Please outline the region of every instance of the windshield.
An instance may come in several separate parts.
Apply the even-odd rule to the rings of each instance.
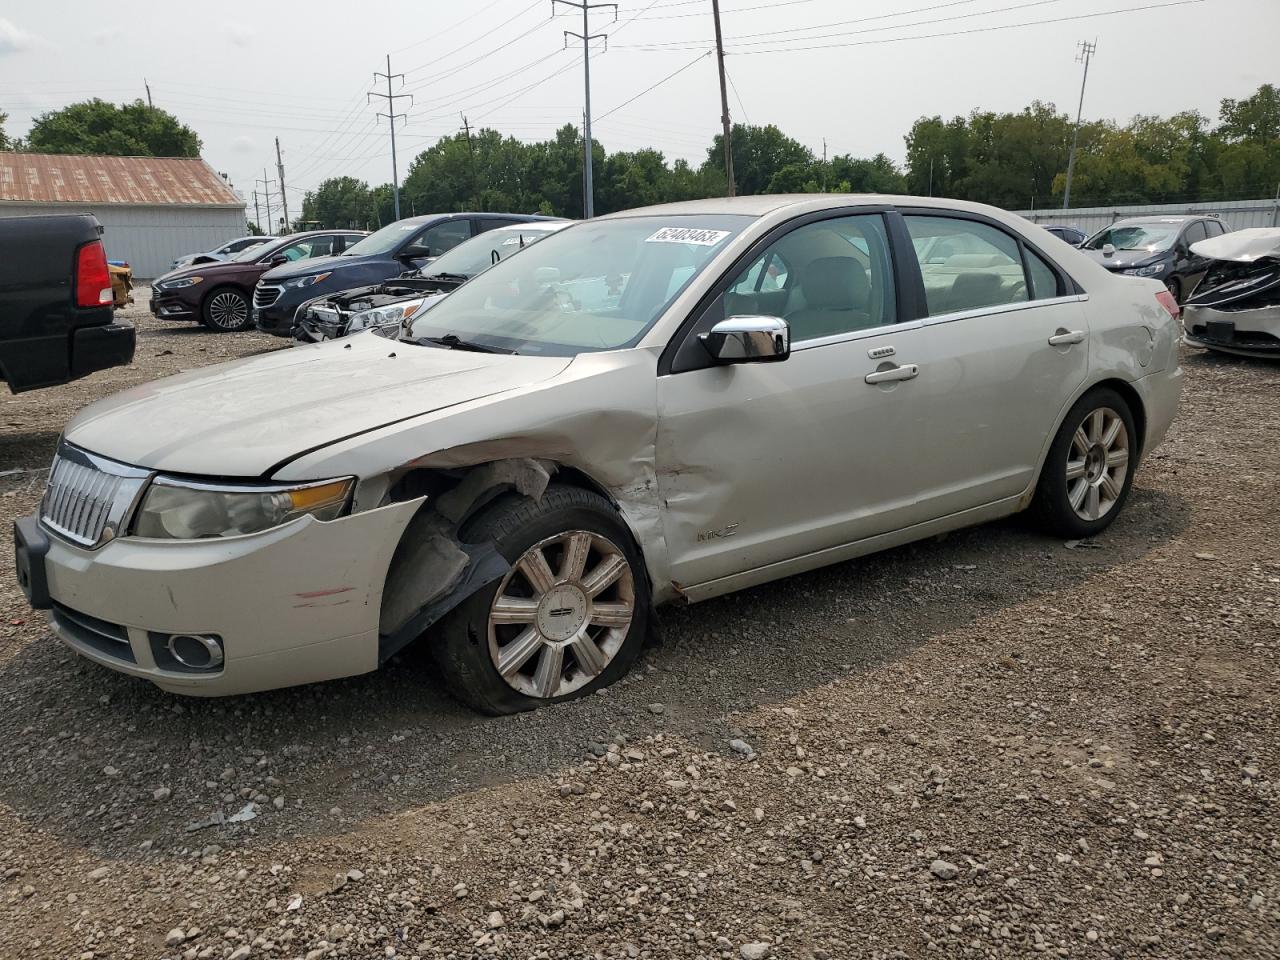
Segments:
[[[1085,244],[1085,249],[1100,250],[1108,243],[1118,250],[1143,250],[1152,252],[1169,249],[1175,241],[1181,227],[1181,223],[1139,223],[1116,225],[1103,230]]]
[[[497,262],[493,256],[496,250],[498,260],[505,259],[512,254],[558,230],[542,226],[521,225],[494,229],[462,243],[434,260],[420,271],[423,277],[446,274],[469,277],[476,276]]]
[[[422,222],[414,222],[398,221],[387,226],[366,237],[346,250],[343,256],[374,256],[387,254],[398,248],[411,236],[424,227]]]
[[[572,356],[634,345],[673,300],[726,244],[753,221],[751,217],[736,215],[671,216],[666,215],[583,222],[553,235],[469,281],[414,322],[404,339],[412,341],[450,336],[489,348],[531,355]]]
[[[230,256],[229,260],[235,262],[251,262],[255,261],[286,243],[288,238],[284,238],[280,240],[268,241],[251,245]]]

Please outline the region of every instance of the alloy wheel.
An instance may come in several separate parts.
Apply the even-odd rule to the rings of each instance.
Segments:
[[[605,536],[577,529],[542,541],[525,550],[501,583],[490,606],[488,618],[488,644],[492,663],[507,685],[531,698],[550,699],[571,694],[595,679],[607,668],[625,643],[635,611],[635,583],[631,565],[623,551]]]
[[[215,295],[209,302],[208,313],[211,323],[221,329],[236,329],[244,325],[248,318],[248,304],[244,298],[238,294],[230,291],[224,291]]]
[[[1096,521],[1107,515],[1116,505],[1124,489],[1129,467],[1130,443],[1128,431],[1120,414],[1110,407],[1099,407],[1088,413],[1073,435],[1066,462],[1066,475],[1068,499],[1072,508],[1079,517],[1087,521]]]

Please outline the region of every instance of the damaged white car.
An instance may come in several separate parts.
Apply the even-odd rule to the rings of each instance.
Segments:
[[[623,213],[572,226],[471,280],[392,341],[369,333],[195,371],[141,386],[87,408],[67,425],[39,512],[16,525],[18,579],[63,643],[96,662],[187,695],[234,694],[365,673],[422,636],[456,696],[484,712],[512,712],[584,694],[620,678],[637,658],[656,604],[704,599],[1030,508],[1052,532],[1077,539],[1101,532],[1121,510],[1142,457],[1164,438],[1180,397],[1177,306],[1159,281],[1118,277],[1024,220],[986,206],[935,199],[828,195],[707,200]]]
[[[1195,244],[1191,251],[1214,261],[1184,308],[1183,320],[1186,341],[1190,344],[1221,352],[1260,358],[1280,358],[1280,228],[1254,228],[1235,232]]]

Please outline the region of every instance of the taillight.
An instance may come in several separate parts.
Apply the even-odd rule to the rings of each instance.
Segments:
[[[77,254],[76,273],[76,306],[83,308],[96,307],[113,303],[113,295],[110,276],[102,242],[95,240],[80,247]]]
[[[1169,314],[1175,320],[1179,319],[1181,314],[1181,309],[1172,293],[1167,290],[1163,290],[1156,294],[1156,298],[1159,303]]]

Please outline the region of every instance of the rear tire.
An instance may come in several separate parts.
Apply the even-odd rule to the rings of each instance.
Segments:
[[[252,326],[252,314],[247,297],[240,291],[232,287],[221,287],[210,292],[203,301],[201,313],[203,325],[217,332],[240,332]]]
[[[614,506],[601,496],[577,487],[552,485],[539,501],[512,494],[502,496],[466,525],[462,535],[467,542],[491,541],[513,567],[506,577],[471,596],[442,621],[432,645],[433,656],[451,693],[461,702],[481,712],[496,715],[516,713],[585,696],[614,683],[628,672],[642,649],[652,602],[642,557]]]
[[[1051,534],[1069,539],[1082,539],[1098,535],[1114,521],[1128,497],[1138,456],[1138,436],[1129,403],[1118,393],[1110,388],[1100,388],[1089,392],[1072,407],[1063,421],[1046,458],[1031,507],[1031,513],[1041,527]]]

